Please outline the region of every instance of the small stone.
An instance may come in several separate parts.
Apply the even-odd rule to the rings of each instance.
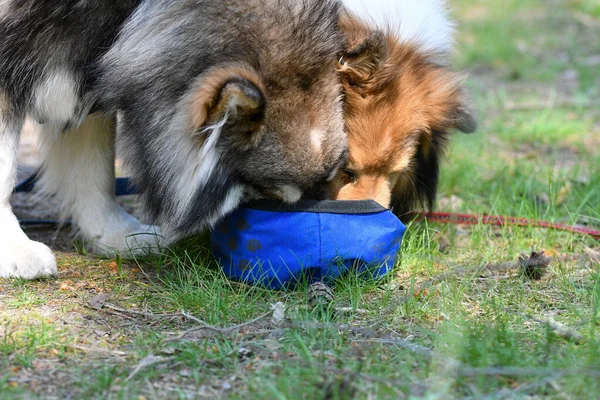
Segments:
[[[238,350],[239,361],[244,361],[251,358],[253,355],[253,351],[249,349],[243,347]]]

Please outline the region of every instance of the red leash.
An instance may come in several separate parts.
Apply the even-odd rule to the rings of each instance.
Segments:
[[[571,232],[590,236],[596,240],[600,240],[600,231],[594,229],[544,221],[539,221],[521,218],[496,216],[452,213],[434,212],[423,212],[417,214],[415,218],[449,224],[475,225],[479,224],[500,226],[536,227]]]

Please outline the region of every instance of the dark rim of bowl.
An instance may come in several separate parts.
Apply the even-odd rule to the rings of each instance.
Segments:
[[[270,200],[260,200],[244,205],[244,207],[263,211],[280,212],[295,212],[318,213],[343,214],[370,214],[388,211],[387,208],[372,200],[325,200],[321,201],[313,200],[304,200],[291,204],[284,203]]]

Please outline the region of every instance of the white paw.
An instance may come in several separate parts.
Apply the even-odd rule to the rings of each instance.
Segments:
[[[5,278],[15,278],[34,279],[49,276],[57,275],[57,267],[55,258],[51,250],[44,244],[30,240],[24,237],[14,241],[4,239],[0,244],[0,277]]]
[[[114,227],[119,229],[114,229],[98,237],[91,241],[92,251],[97,254],[111,257],[117,254],[127,257],[138,256],[155,253],[165,244],[159,227],[149,225],[145,225],[138,222],[137,224],[127,224],[126,226]]]

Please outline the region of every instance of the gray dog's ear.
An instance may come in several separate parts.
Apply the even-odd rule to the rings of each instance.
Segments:
[[[266,104],[263,85],[258,75],[250,68],[244,65],[226,65],[212,69],[201,75],[193,86],[188,103],[188,110],[190,114],[194,132],[200,133],[222,128],[228,126],[230,130],[239,133],[240,137],[232,138],[243,147],[252,146],[258,141],[265,112]]]

